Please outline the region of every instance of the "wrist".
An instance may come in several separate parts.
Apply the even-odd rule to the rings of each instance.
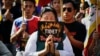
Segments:
[[[40,51],[38,55],[41,56],[45,56],[47,53],[46,49],[45,49],[41,51]]]
[[[43,51],[45,55],[49,52],[46,48],[43,50]]]
[[[67,34],[68,36],[72,36],[72,35],[69,31]]]
[[[57,50],[55,50],[55,54],[53,55],[57,56],[60,56],[59,51]]]
[[[52,56],[56,55],[55,54],[55,50],[51,52]]]

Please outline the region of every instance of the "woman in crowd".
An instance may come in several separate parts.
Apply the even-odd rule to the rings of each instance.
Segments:
[[[64,40],[60,43],[61,42],[57,43],[53,43],[53,35],[48,35],[48,36],[45,42],[41,42],[38,40],[38,36],[36,35],[40,32],[37,31],[33,33],[30,37],[28,41],[26,46],[24,55],[27,56],[44,56],[48,55],[61,56],[74,56],[74,55],[71,44],[67,36],[66,37],[62,37],[63,39]],[[41,17],[40,21],[56,21],[54,22],[59,21],[57,19],[57,15],[55,10],[53,8],[49,7],[44,7],[41,12]]]

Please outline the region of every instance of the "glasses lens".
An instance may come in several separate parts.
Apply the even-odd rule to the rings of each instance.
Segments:
[[[63,8],[63,11],[67,10],[65,9],[67,8]]]
[[[66,11],[67,9],[68,12],[72,12],[72,8],[63,8],[63,11]]]
[[[73,10],[71,8],[67,8],[67,11],[70,12]]]

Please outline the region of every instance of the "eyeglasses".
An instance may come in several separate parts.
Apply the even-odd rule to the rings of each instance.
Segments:
[[[72,8],[63,8],[63,11],[66,11],[67,9],[68,12],[72,12]]]

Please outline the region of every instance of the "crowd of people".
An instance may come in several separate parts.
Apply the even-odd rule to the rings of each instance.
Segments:
[[[100,45],[97,45],[100,41],[99,40],[100,34],[99,32],[94,30],[93,34],[91,35],[93,39],[92,40],[87,49],[87,52],[84,46],[85,41],[87,40],[88,30],[90,26],[88,25],[95,19],[90,19],[90,16],[94,16],[95,15],[95,7],[92,3],[92,5],[89,5],[87,1],[83,2],[78,5],[77,5],[75,1],[71,0],[51,0],[47,5],[41,6],[41,10],[39,12],[38,9],[39,9],[37,5],[36,7],[36,0],[2,0],[0,5],[1,5],[2,20],[0,22],[0,56],[90,56],[95,55],[93,56],[98,56],[100,55],[99,51],[99,47]],[[42,22],[43,21],[52,22],[50,21],[57,22],[63,22],[64,26],[63,33],[62,41],[55,43],[54,40],[54,35],[51,34],[47,36],[47,38],[45,42],[43,42],[39,41],[38,35],[39,31],[38,32],[39,25],[38,27],[38,22]],[[94,11],[92,11],[91,7],[92,9],[93,7]],[[63,1],[62,5],[61,2],[61,1]],[[97,44],[96,43],[97,41]]]

